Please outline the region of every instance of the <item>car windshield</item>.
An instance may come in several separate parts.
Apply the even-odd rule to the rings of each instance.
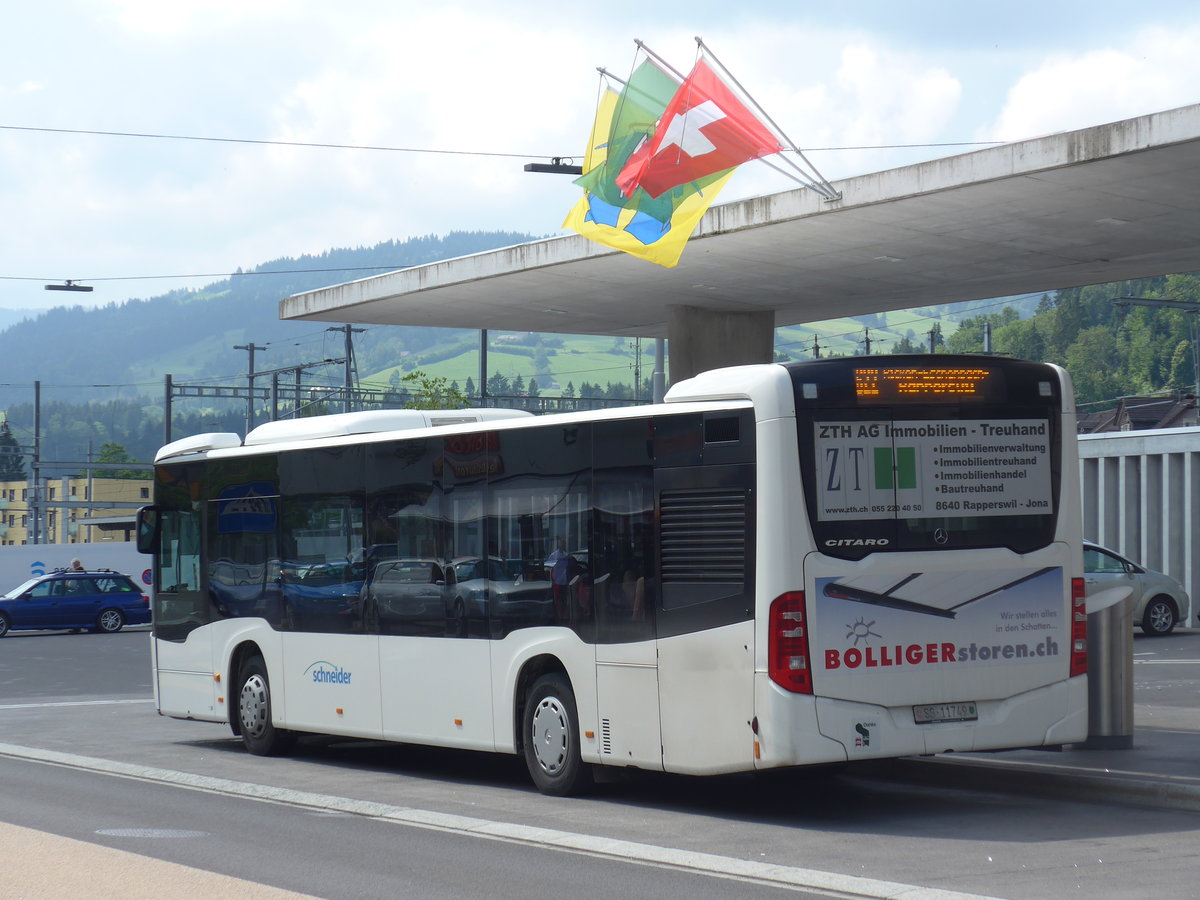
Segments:
[[[18,597],[22,594],[30,589],[42,579],[34,577],[30,579],[3,595],[6,599],[10,599]]]
[[[420,561],[398,563],[393,569],[388,580],[404,583],[429,583],[440,580],[440,571],[435,563]]]

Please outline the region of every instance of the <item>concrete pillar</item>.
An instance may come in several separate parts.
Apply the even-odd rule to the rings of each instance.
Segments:
[[[668,306],[669,373],[672,384],[701,372],[720,367],[771,362],[773,358],[775,315],[773,310],[738,313],[711,311],[694,306]]]

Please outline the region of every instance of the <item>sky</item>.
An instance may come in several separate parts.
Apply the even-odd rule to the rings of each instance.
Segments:
[[[553,236],[581,192],[568,176],[525,173],[524,163],[582,157],[602,82],[597,66],[626,78],[641,41],[681,72],[694,65],[697,35],[825,177],[834,180],[1031,137],[1089,126],[1200,102],[1200,3],[1061,0],[990,2],[791,0],[610,2],[597,6],[542,2],[356,0],[44,0],[5,6],[0,33],[0,310],[107,304],[206,284],[268,260],[462,230],[502,230]],[[717,203],[796,188],[790,179],[758,162],[741,166]],[[46,292],[43,285],[71,279],[95,286],[93,293]],[[370,150],[291,146],[287,143],[352,145]]]

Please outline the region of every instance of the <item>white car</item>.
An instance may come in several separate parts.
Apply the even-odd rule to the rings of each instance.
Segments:
[[[1134,624],[1140,626],[1145,634],[1158,636],[1171,633],[1178,624],[1187,620],[1190,610],[1188,594],[1180,583],[1168,575],[1147,569],[1110,550],[1084,541],[1084,565],[1086,593],[1090,594],[1116,586],[1129,586],[1132,590],[1130,598],[1132,604]]]

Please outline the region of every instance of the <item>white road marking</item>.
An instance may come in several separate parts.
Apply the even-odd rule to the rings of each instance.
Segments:
[[[979,895],[769,863],[516,824],[237,781],[5,743],[0,743],[0,755],[208,792],[325,811],[330,810],[376,818],[413,827],[528,845],[726,878],[743,880],[769,886],[827,892],[836,896],[877,900],[997,900]]]
[[[155,702],[151,697],[144,699],[119,699],[84,701],[70,701],[0,705],[0,710],[47,708],[131,704],[146,704]]]
[[[1134,659],[1133,662],[1138,665],[1200,665],[1200,660],[1194,659]]]

